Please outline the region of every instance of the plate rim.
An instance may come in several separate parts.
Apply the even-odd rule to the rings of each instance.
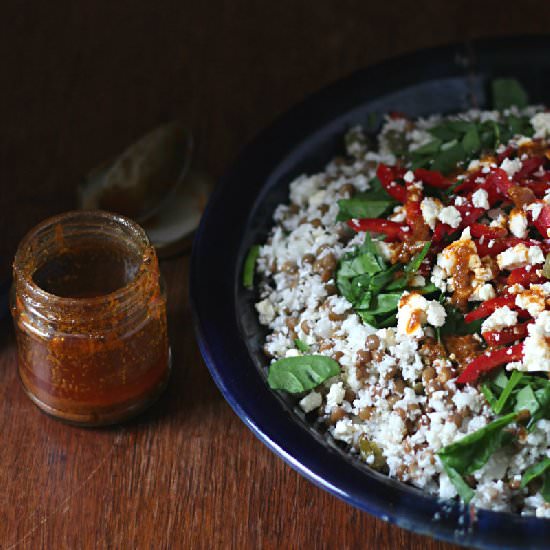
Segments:
[[[209,330],[211,326],[201,310],[200,286],[205,282],[201,269],[201,255],[204,251],[205,228],[210,221],[217,204],[224,199],[224,194],[240,172],[249,157],[262,148],[272,135],[282,131],[295,120],[297,113],[308,111],[309,107],[345,91],[353,83],[380,72],[405,66],[414,66],[427,56],[447,61],[471,47],[475,53],[483,55],[495,50],[517,49],[520,43],[523,50],[544,46],[548,50],[550,37],[545,34],[525,37],[521,36],[479,40],[468,46],[460,43],[424,49],[389,59],[357,71],[326,86],[311,94],[278,117],[246,145],[221,179],[212,195],[194,239],[190,273],[190,296],[194,324],[201,353],[217,386],[234,411],[254,434],[260,440],[294,469],[318,486],[354,506],[389,522],[412,531],[457,544],[472,544],[485,548],[502,548],[502,541],[491,540],[487,535],[487,529],[496,527],[504,518],[519,527],[518,523],[527,530],[550,535],[550,521],[531,517],[525,518],[512,514],[479,510],[477,526],[484,524],[482,538],[478,528],[469,533],[468,510],[458,505],[452,507],[448,519],[456,522],[460,516],[465,522],[464,530],[458,532],[448,527],[441,528],[445,521],[428,525],[415,523],[412,515],[400,515],[403,510],[387,510],[379,501],[368,496],[342,491],[331,475],[327,476],[317,470],[318,465],[304,458],[297,458],[280,444],[280,434],[273,434],[273,429],[265,425],[265,419],[252,418],[249,408],[235,398],[234,380],[230,380],[216,356],[216,343],[211,341]],[[415,494],[413,498],[422,502],[422,506],[434,505],[441,506],[435,497]],[[256,201],[266,189],[265,181],[257,189]],[[233,266],[232,278],[239,271],[238,266]],[[231,285],[224,285],[225,291],[232,291]],[[322,126],[322,122],[316,122],[313,126]],[[292,424],[299,424],[292,418]],[[460,76],[454,68],[455,76]],[[398,489],[405,491],[406,486]]]

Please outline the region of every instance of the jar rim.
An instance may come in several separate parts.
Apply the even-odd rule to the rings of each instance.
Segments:
[[[124,299],[127,295],[131,295],[143,284],[143,280],[149,272],[142,267],[146,264],[146,253],[148,249],[154,250],[144,229],[134,221],[122,215],[102,210],[71,210],[45,219],[28,231],[19,244],[13,261],[14,279],[16,284],[22,278],[26,288],[35,296],[67,307],[81,305],[84,301],[90,305],[98,305],[114,299]],[[135,238],[141,249],[141,256],[135,276],[125,284],[113,291],[98,296],[82,298],[61,296],[47,291],[35,282],[32,273],[25,274],[21,267],[29,257],[32,252],[31,243],[40,233],[53,228],[58,224],[74,221],[88,221],[96,220],[108,222],[127,230],[131,238]]]

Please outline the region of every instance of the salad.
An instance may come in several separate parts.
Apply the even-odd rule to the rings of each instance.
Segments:
[[[414,120],[401,113],[387,113],[377,135],[362,127],[351,128],[345,137],[345,155],[333,159],[321,173],[301,176],[290,184],[289,203],[277,206],[273,227],[265,244],[252,247],[243,267],[243,283],[257,293],[256,307],[260,322],[268,328],[264,349],[270,360],[266,379],[272,389],[292,393],[304,414],[368,466],[439,497],[456,498],[478,507],[550,518],[550,132],[550,113],[541,106],[530,106],[522,86],[512,79],[493,81],[493,109],[434,116]]]

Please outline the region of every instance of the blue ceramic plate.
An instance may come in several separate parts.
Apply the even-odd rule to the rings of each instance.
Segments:
[[[473,106],[487,107],[489,82],[496,77],[516,77],[529,90],[531,101],[550,103],[550,37],[533,37],[490,41],[423,51],[363,70],[320,91],[292,109],[247,146],[231,169],[219,183],[204,215],[194,243],[191,273],[191,294],[199,343],[204,359],[216,383],[231,406],[257,437],[295,469],[314,483],[354,506],[407,529],[457,543],[484,548],[547,548],[550,540],[550,521],[479,510],[474,514],[455,503],[442,501],[423,495],[420,491],[370,470],[312,427],[290,400],[271,391],[266,384],[263,368],[267,362],[260,349],[265,332],[258,323],[253,307],[254,293],[243,289],[240,283],[243,258],[251,245],[265,240],[276,204],[287,201],[289,182],[300,174],[318,172],[334,156],[342,151],[343,135],[350,126],[372,120],[373,114],[398,111],[414,116],[461,111]]]

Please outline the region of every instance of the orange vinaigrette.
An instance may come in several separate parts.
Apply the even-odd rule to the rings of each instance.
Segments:
[[[121,216],[99,211],[91,212],[68,212],[45,221],[31,231],[20,244],[14,263],[14,295],[12,311],[16,331],[19,357],[19,374],[26,392],[39,408],[51,415],[63,420],[84,425],[104,425],[122,421],[141,411],[157,398],[167,383],[169,372],[169,352],[167,334],[165,297],[161,289],[157,257],[144,232],[137,224]]]

